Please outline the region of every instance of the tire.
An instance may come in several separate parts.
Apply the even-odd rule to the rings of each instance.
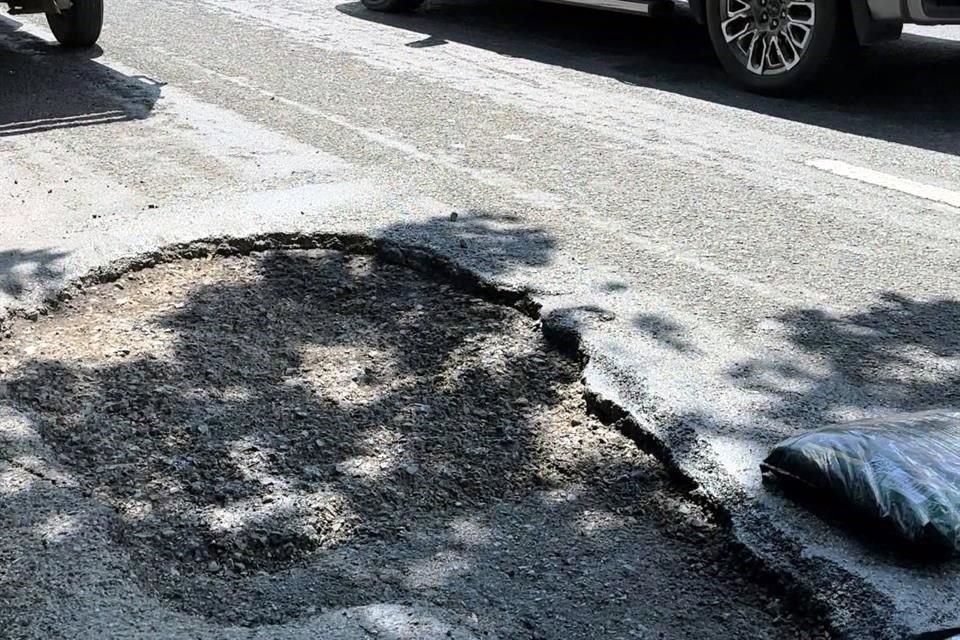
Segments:
[[[363,6],[369,10],[373,11],[389,13],[395,13],[410,12],[415,10],[423,4],[424,0],[362,0]]]
[[[71,48],[88,48],[95,45],[101,34],[103,23],[103,0],[73,0],[72,7],[59,13],[53,12],[47,12],[48,23],[56,39],[61,45]]]
[[[741,85],[754,92],[771,95],[793,95],[806,89],[819,79],[830,64],[835,64],[855,41],[846,3],[841,0],[706,0],[706,16],[710,39],[723,67]],[[756,55],[763,44],[768,47],[769,55]],[[756,43],[751,50],[750,42]]]

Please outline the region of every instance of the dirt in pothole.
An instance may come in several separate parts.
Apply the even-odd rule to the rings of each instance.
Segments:
[[[118,514],[113,534],[134,560],[140,581],[176,608],[228,624],[257,625],[290,621],[335,607],[385,602],[428,602],[456,613],[482,636],[512,638],[826,638],[811,621],[792,615],[727,557],[724,534],[667,479],[661,467],[624,437],[586,415],[577,365],[545,344],[535,323],[514,310],[490,304],[396,266],[334,252],[298,251],[165,264],[89,289],[63,309],[34,323],[20,321],[0,347],[0,398],[32,412],[60,465]]]

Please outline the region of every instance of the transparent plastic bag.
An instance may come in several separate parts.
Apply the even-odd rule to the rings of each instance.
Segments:
[[[899,536],[911,542],[933,544],[942,551],[960,551],[960,411],[927,411],[826,427],[784,440],[775,447],[760,466],[764,473],[780,480],[799,485],[820,495],[827,494],[841,504],[890,524]]]

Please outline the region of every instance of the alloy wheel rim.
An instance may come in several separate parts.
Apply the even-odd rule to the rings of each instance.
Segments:
[[[803,58],[810,44],[816,20],[815,0],[722,0],[721,29],[726,42],[742,65],[753,74],[764,76],[777,75],[791,71]]]

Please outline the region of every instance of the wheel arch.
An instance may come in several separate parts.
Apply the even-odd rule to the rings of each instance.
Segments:
[[[869,0],[838,0],[849,7],[856,33],[858,42],[864,45],[886,40],[893,40],[899,38],[902,32],[903,23],[900,21],[878,20],[874,18],[869,6]],[[706,0],[689,0],[689,8],[695,20],[702,25],[706,25]]]

